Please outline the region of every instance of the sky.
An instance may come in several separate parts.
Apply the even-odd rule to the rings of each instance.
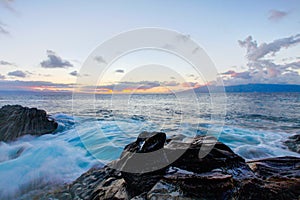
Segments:
[[[81,1],[73,0],[67,1],[0,0],[0,90],[32,90],[71,91],[80,77],[90,78],[88,74],[81,74],[82,67],[94,50],[105,41],[123,32],[144,27],[155,27],[172,30],[179,32],[196,42],[206,53],[210,57],[225,85],[260,83],[300,84],[300,0],[268,0],[258,1],[220,0],[202,1],[156,0],[148,1],[144,0],[118,1]],[[167,92],[171,90],[184,90],[189,87],[197,87],[207,84],[214,84],[213,80],[206,79],[196,72],[190,64],[173,55],[163,52],[145,50],[123,57],[111,64],[104,77],[95,85],[100,92]],[[99,54],[98,62],[103,63]]]

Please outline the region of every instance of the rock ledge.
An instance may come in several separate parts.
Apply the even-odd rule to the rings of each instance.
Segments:
[[[47,116],[46,111],[35,108],[22,107],[21,105],[5,105],[0,110],[0,141],[5,141],[5,142],[9,141],[14,140],[19,137],[27,134],[34,135],[41,135],[45,134],[50,133],[56,130],[58,126],[57,122]]]
[[[299,199],[300,195],[300,158],[292,157],[284,157],[264,159],[247,163],[244,159],[237,155],[228,147],[224,143],[217,142],[214,147],[207,156],[199,159],[198,154],[204,138],[201,136],[196,137],[190,145],[174,139],[168,139],[166,142],[166,137],[164,133],[144,133],[140,135],[136,141],[126,146],[119,160],[113,162],[112,167],[116,163],[125,168],[132,165],[134,160],[134,154],[146,153],[160,150],[167,155],[173,155],[168,153],[180,149],[189,145],[187,149],[177,160],[158,170],[144,173],[133,173],[115,170],[109,167],[109,165],[102,168],[94,168],[83,174],[75,181],[71,184],[64,187],[43,197],[53,199],[89,199],[93,200],[114,199],[132,200],[155,199],[178,199],[176,200],[198,199]],[[149,163],[156,162],[161,162],[162,157],[158,157],[158,160],[148,160]]]

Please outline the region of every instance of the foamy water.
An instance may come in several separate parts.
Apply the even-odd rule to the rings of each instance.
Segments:
[[[214,129],[214,123],[209,122],[209,110],[205,103],[201,113],[192,112],[192,108],[180,109],[169,98],[154,102],[147,97],[138,99],[138,103],[129,105],[138,109],[139,106],[148,105],[147,109],[128,110],[121,102],[112,111],[105,101],[98,105],[97,112],[90,108],[86,101],[81,109],[76,110],[77,115],[72,116],[65,98],[70,97],[62,97],[61,101],[55,99],[57,106],[43,100],[31,103],[39,108],[48,108],[55,107],[52,117],[60,124],[55,134],[49,134],[38,137],[30,136],[24,136],[15,141],[6,143],[0,142],[0,199],[25,199],[30,191],[34,193],[46,187],[64,183],[70,183],[94,165],[104,164],[119,157],[124,146],[133,141],[141,131],[164,130],[168,136],[182,134],[189,136],[196,134],[205,134],[207,129]],[[276,96],[276,103],[281,105],[276,112],[268,112],[268,108],[272,111],[271,102],[274,98],[270,96],[264,100],[258,97],[233,96],[229,105],[234,103],[235,98],[239,100],[239,107],[229,108],[225,124],[219,138],[220,141],[225,143],[235,152],[247,160],[278,156],[300,156],[299,154],[289,151],[282,142],[288,137],[299,132],[299,110],[295,109],[300,105],[299,94],[290,96],[288,100],[283,96]],[[15,102],[10,99],[2,99],[2,104],[20,104],[30,106],[30,101],[24,97],[24,101]],[[180,117],[184,112],[195,119],[180,125]],[[185,128],[180,130],[179,125]],[[281,109],[285,109],[285,114]],[[65,113],[57,112],[59,110]]]

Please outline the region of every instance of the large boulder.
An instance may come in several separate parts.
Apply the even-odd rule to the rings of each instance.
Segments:
[[[46,111],[37,109],[38,108],[33,108],[23,107],[19,105],[5,105],[0,110],[0,141],[9,141],[14,140],[19,137],[27,134],[36,135],[41,135],[45,134],[50,133],[56,130],[58,125],[53,119],[49,119],[47,115]]]
[[[243,183],[251,177],[255,179],[255,176],[248,165],[246,164],[244,159],[234,153],[229,147],[222,143],[218,142],[214,139],[201,136],[196,136],[187,149],[185,143],[178,141],[171,141],[165,148],[167,152],[178,151],[182,149],[184,152],[176,161],[170,164],[166,173],[161,179],[147,194],[147,198],[155,197],[163,199],[166,194],[164,190],[169,188],[173,188],[172,195],[177,198],[186,197],[193,199],[224,199],[233,198],[238,188],[243,187]],[[205,145],[212,145],[213,147],[211,151],[203,158],[199,157],[199,152],[205,140]],[[158,186],[160,185],[164,185],[164,187]],[[162,190],[158,188],[164,188]]]
[[[163,148],[166,140],[166,134],[161,132],[151,132],[153,133],[146,132],[142,132],[138,137],[136,141],[126,146],[119,159],[116,163],[118,165],[110,165],[113,167],[122,170],[122,178],[126,181],[128,189],[133,197],[136,194],[142,193],[143,191],[150,190],[155,184],[163,175],[165,172],[165,168],[156,168],[159,164],[160,158],[154,154],[153,156],[150,156],[152,152],[157,152]]]
[[[202,136],[198,136],[188,143],[173,139],[166,140],[165,134],[157,132],[151,133],[143,132],[136,141],[126,146],[120,158],[103,168],[98,168],[92,169],[80,177],[73,183],[53,193],[47,194],[46,198],[69,199],[91,199],[95,200],[110,199],[136,200],[151,199],[179,199],[177,200],[197,199],[299,199],[300,191],[300,158],[292,157],[285,157],[266,159],[256,161],[252,161],[248,163],[242,158],[234,153],[231,149],[224,144],[212,139],[210,140]],[[203,144],[207,145],[211,142],[212,148],[205,157],[201,157],[199,153]],[[158,153],[156,159],[150,153]],[[154,163],[163,166],[156,169]],[[179,157],[173,161],[174,155]],[[117,169],[112,169],[112,167],[117,167]],[[137,166],[133,166],[135,162]]]
[[[259,197],[263,197],[263,199],[300,199],[300,158],[287,156],[288,157],[281,157],[269,158],[253,161],[249,161],[248,164],[251,168],[255,174],[261,181],[260,190],[263,192],[256,195]],[[245,188],[243,192],[244,192],[243,197],[252,192],[252,193],[256,194],[256,191],[252,190],[246,190],[249,188]]]

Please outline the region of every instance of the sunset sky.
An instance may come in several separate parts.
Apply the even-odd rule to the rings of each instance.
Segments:
[[[157,0],[149,1],[141,0],[121,1],[79,1],[75,0],[65,1],[0,0],[0,90],[72,90],[78,77],[88,77],[88,74],[79,74],[82,66],[87,58],[100,44],[113,36],[125,31],[145,27],[156,27],[174,30],[186,35],[195,41],[204,49],[215,65],[225,85],[231,85],[253,83],[267,83],[300,84],[300,0],[283,0],[245,1],[233,0],[191,1]],[[99,91],[110,92],[115,90],[119,92],[167,92],[171,90],[184,90],[191,87],[198,87],[207,83],[185,62],[164,52],[144,51],[129,55],[113,63],[98,87]],[[168,66],[172,66],[177,72],[173,73]],[[176,78],[176,73],[181,75]]]

